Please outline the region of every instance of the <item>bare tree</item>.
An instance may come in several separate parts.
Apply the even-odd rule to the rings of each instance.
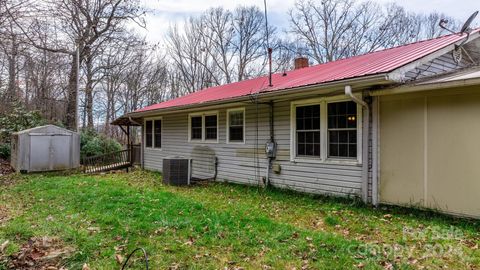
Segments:
[[[23,32],[29,43],[35,47],[42,50],[70,55],[71,59],[71,66],[69,76],[67,91],[67,95],[66,118],[65,123],[68,128],[72,129],[76,129],[77,91],[77,77],[76,50],[78,50],[79,56],[79,62],[82,63],[86,55],[87,51],[107,37],[116,32],[122,30],[128,20],[138,20],[143,13],[139,7],[138,0],[85,0],[81,1],[73,0],[64,0],[58,1],[46,0],[41,3],[30,3],[24,12],[29,19],[24,21],[19,21],[14,18],[17,25]],[[44,29],[51,35],[58,37],[55,41],[45,46],[40,43],[42,39]]]
[[[210,43],[203,42],[202,29],[202,23],[199,19],[190,18],[185,24],[184,30],[180,30],[178,26],[173,26],[169,31],[167,39],[167,50],[172,62],[172,65],[180,75],[176,78],[182,78],[177,82],[179,85],[179,89],[182,89],[182,93],[179,94],[191,93],[197,90],[214,85],[218,85],[222,83],[219,76],[217,76],[217,69],[218,65],[214,65],[209,52],[212,48]]]
[[[402,7],[395,4],[381,5],[370,1],[360,2],[353,0],[324,0],[319,3],[311,0],[300,0],[295,3],[295,7],[289,12],[291,26],[290,31],[301,43],[305,43],[307,48],[305,53],[317,62],[322,63],[407,43],[438,36],[445,33],[438,26],[439,19],[446,16],[436,13],[425,15],[408,12]]]

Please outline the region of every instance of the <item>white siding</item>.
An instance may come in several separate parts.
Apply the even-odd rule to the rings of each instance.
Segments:
[[[259,104],[257,113],[257,106],[251,103],[245,103],[246,121],[246,144],[226,144],[226,109],[219,109],[219,143],[210,143],[188,142],[188,113],[169,114],[163,115],[162,150],[144,149],[144,168],[151,170],[162,171],[162,158],[170,156],[182,156],[193,159],[193,167],[192,172],[194,177],[203,178],[211,178],[214,173],[214,157],[218,157],[218,173],[217,180],[254,185],[266,174],[266,166],[267,162],[263,147],[269,138],[269,106],[264,104]],[[361,192],[361,165],[318,164],[308,163],[295,163],[290,161],[290,101],[275,102],[274,113],[275,138],[278,144],[277,157],[274,163],[280,164],[281,170],[280,174],[270,173],[271,184],[277,187],[293,189],[304,192],[313,193],[360,196]],[[257,114],[258,116],[258,164],[255,159],[255,147],[257,139]]]

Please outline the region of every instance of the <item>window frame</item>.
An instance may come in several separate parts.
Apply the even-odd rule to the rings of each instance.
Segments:
[[[188,114],[188,142],[193,143],[218,143],[219,141],[219,129],[220,131],[219,122],[219,112],[217,111],[207,111],[203,112],[196,112]],[[215,139],[206,139],[206,135],[205,118],[207,116],[213,116],[214,114],[217,118],[217,138]],[[192,139],[191,137],[192,133],[191,126],[191,121],[192,117],[198,117],[201,116],[202,120],[202,134],[201,139]]]
[[[164,135],[163,137],[164,131],[164,124],[163,117],[159,116],[160,117],[155,117],[145,118],[143,124],[143,144],[145,149],[156,150],[162,150],[163,148],[163,141]],[[161,146],[160,148],[156,147],[155,146],[155,120],[160,120],[161,122],[161,138],[160,142]],[[147,137],[146,130],[146,122],[148,121],[152,121],[152,145],[151,147],[147,147],[146,142]]]
[[[294,154],[296,158],[301,159],[306,159],[319,160],[322,158],[321,153],[322,148],[323,148],[321,139],[322,133],[322,129],[321,125],[323,121],[323,119],[321,119],[322,111],[322,105],[318,103],[314,103],[312,104],[297,104],[294,109],[295,111],[295,120],[294,118],[295,124],[294,122],[295,128],[295,150]],[[298,144],[297,137],[299,132],[318,132],[320,136],[320,151],[319,156],[299,155],[298,154],[298,150],[297,148]],[[320,124],[318,129],[304,129],[300,131],[297,128],[297,120],[296,115],[298,106],[299,107],[305,107],[307,106],[318,106],[319,108],[319,112],[320,116],[319,118]]]
[[[227,109],[226,114],[226,143],[229,144],[245,144],[246,142],[246,118],[245,107],[237,107],[239,108],[235,108]],[[229,132],[230,126],[230,113],[233,112],[242,112],[243,114],[243,141],[230,141],[230,130]]]
[[[328,143],[328,104],[333,103],[351,101],[353,101],[343,95],[341,96],[327,97],[307,99],[292,101],[290,111],[290,162],[311,163],[340,164],[351,165],[360,165],[362,162],[362,141],[363,109],[361,105],[356,104],[357,108],[357,157],[355,158],[328,157],[329,144]],[[297,156],[297,141],[296,118],[296,107],[304,106],[308,106],[311,105],[320,105],[320,157]]]
[[[356,127],[354,128],[329,128],[328,125],[328,105],[331,104],[345,102],[344,100],[339,100],[341,101],[334,101],[326,102],[325,107],[326,105],[327,117],[326,137],[327,141],[327,159],[336,160],[351,160],[355,161],[359,159],[358,148],[358,144],[362,142],[362,137],[359,137],[359,120],[362,120],[359,116],[359,107],[361,111],[362,107],[359,105],[355,103],[356,107],[356,118],[357,116],[356,123]],[[355,157],[330,157],[329,152],[330,154],[330,131],[352,131],[355,130],[356,132],[356,148],[357,156]],[[349,100],[352,102],[354,101]]]

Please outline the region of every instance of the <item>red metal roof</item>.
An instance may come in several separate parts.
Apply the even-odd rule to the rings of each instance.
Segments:
[[[140,109],[134,112],[139,112],[198,104],[231,99],[249,95],[253,93],[262,93],[336,81],[390,72],[434,52],[454,43],[466,37],[466,35],[451,34],[445,36],[369,53],[362,55],[326,63],[287,72],[287,76],[282,76],[282,73],[273,74],[272,78],[273,84],[272,88],[268,86],[268,77],[266,76],[229,84],[208,88],[174,99]]]

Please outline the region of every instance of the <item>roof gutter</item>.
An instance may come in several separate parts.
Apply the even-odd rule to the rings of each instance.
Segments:
[[[270,98],[273,96],[289,94],[296,94],[301,91],[329,89],[336,87],[340,87],[345,84],[353,85],[354,84],[360,84],[366,86],[381,83],[388,83],[392,82],[387,77],[387,73],[382,73],[373,75],[348,79],[326,83],[323,83],[305,86],[272,91],[261,92],[257,94],[258,99]],[[129,117],[136,118],[159,114],[165,112],[170,112],[208,106],[221,105],[231,103],[246,101],[250,101],[249,95],[234,97],[236,98],[218,100],[197,104],[157,109],[152,110],[127,113],[121,117]]]
[[[354,95],[352,91],[352,87],[349,85],[345,85],[345,95],[349,97],[357,104],[362,106],[363,110],[363,115],[362,119],[363,121],[362,128],[363,126],[362,135],[362,198],[363,202],[368,203],[368,172],[369,168],[368,167],[369,147],[368,142],[369,144],[370,131],[369,133],[370,127],[370,107],[368,103]]]

